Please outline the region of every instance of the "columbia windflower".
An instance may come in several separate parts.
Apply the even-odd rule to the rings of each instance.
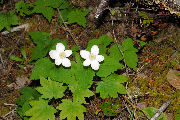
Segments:
[[[89,66],[90,64],[93,70],[98,70],[100,65],[99,62],[102,62],[104,60],[104,56],[100,55],[98,55],[99,53],[99,49],[97,45],[93,45],[91,49],[91,52],[85,50],[81,50],[80,53],[81,57],[85,59],[86,59],[83,63],[84,66]]]
[[[49,53],[50,57],[53,59],[55,59],[55,64],[59,66],[60,65],[62,64],[64,67],[70,67],[71,66],[71,62],[70,61],[67,57],[69,57],[72,53],[72,51],[70,50],[65,50],[65,46],[61,43],[57,43],[56,48],[56,50],[51,50]]]

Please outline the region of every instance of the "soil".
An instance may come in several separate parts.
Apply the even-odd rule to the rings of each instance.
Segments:
[[[68,27],[72,32],[82,50],[86,48],[88,42],[92,39],[99,38],[102,34],[106,34],[113,38],[116,37],[118,43],[122,43],[124,39],[129,38],[127,37],[133,38],[135,46],[139,49],[138,56],[138,68],[136,72],[130,69],[123,71],[120,70],[116,73],[122,73],[130,77],[130,80],[127,85],[128,94],[127,96],[133,104],[138,105],[141,107],[153,107],[158,108],[169,99],[171,99],[171,103],[165,111],[169,118],[169,120],[173,120],[177,110],[180,108],[180,91],[169,83],[167,79],[167,74],[170,69],[176,70],[180,70],[180,26],[179,19],[176,15],[172,15],[159,6],[154,6],[159,10],[155,11],[153,9],[149,10],[149,7],[142,5],[134,5],[131,9],[127,6],[131,3],[127,1],[118,2],[115,0],[110,4],[110,7],[116,7],[121,6],[122,10],[121,14],[113,15],[113,26],[112,23],[112,17],[108,9],[98,21],[94,17],[97,5],[99,5],[100,0],[68,0],[72,5],[79,8],[84,7],[88,8],[92,11],[87,15],[87,27],[84,28],[76,24],[68,25]],[[33,69],[33,65],[27,62],[18,62],[9,59],[10,55],[15,55],[22,58],[22,55],[20,49],[24,47],[27,53],[27,58],[30,58],[34,44],[29,36],[28,32],[33,32],[38,31],[50,33],[52,39],[53,38],[66,39],[70,48],[75,44],[69,33],[67,31],[64,25],[60,25],[58,21],[58,15],[56,11],[54,16],[50,23],[40,14],[36,14],[29,17],[19,17],[20,21],[18,25],[22,24],[29,23],[29,27],[27,30],[23,30],[3,35],[0,32],[0,54],[2,58],[0,61],[0,119],[17,120],[21,119],[15,110],[16,106],[16,101],[20,95],[19,90],[9,85],[12,83],[16,83],[18,77],[22,77],[29,78]],[[134,110],[129,106],[129,102],[123,97],[120,95],[118,99],[122,100],[119,107],[120,111],[116,112],[114,117],[109,117],[104,114],[102,109],[100,106],[108,101],[117,101],[117,99],[112,98],[108,98],[104,100],[100,98],[98,94],[88,99],[86,105],[87,111],[85,114],[85,120],[128,120],[130,117],[130,111]],[[11,10],[15,11],[15,4],[19,1],[9,0],[2,5],[0,3],[0,10],[5,13]],[[147,14],[149,18],[153,18],[153,22],[148,26],[143,24],[143,19],[137,14],[143,10]],[[137,40],[140,40],[146,42],[145,46],[141,48]],[[27,81],[22,87],[30,85],[33,86],[32,82]],[[146,119],[141,116],[137,119],[141,120]],[[139,10],[135,10],[136,6],[139,6]],[[29,0],[26,2],[34,2]],[[23,63],[26,65],[22,67]],[[115,34],[112,32],[115,31]]]

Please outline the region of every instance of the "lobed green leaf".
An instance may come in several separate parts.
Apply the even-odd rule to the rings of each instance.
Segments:
[[[64,95],[64,93],[67,87],[65,86],[61,86],[64,84],[62,83],[58,83],[60,82],[53,81],[49,78],[48,80],[44,78],[41,78],[40,81],[40,83],[42,87],[39,87],[35,89],[42,94],[41,98],[49,99],[56,98],[54,99],[62,98]]]
[[[123,87],[122,83],[127,81],[128,79],[127,77],[120,75],[115,74],[111,74],[111,75],[105,78],[102,78],[102,81],[96,84],[98,85],[96,89],[96,91],[98,94],[99,92],[102,99],[109,97],[113,97],[116,98],[118,97],[118,93],[122,94],[126,94],[126,90],[124,86]]]
[[[30,104],[32,107],[32,108],[25,112],[26,117],[27,116],[31,116],[29,120],[54,120],[55,118],[54,112],[55,114],[57,111],[52,105],[48,105],[48,100],[45,100],[41,99],[37,101],[31,101]]]
[[[89,51],[90,51],[92,46],[94,45],[98,45],[98,46],[100,50],[99,49],[100,54],[99,52],[100,55],[105,54],[106,54],[107,50],[106,46],[107,48],[108,44],[109,46],[112,41],[113,43],[113,39],[111,38],[107,35],[102,35],[102,36],[98,38],[100,39],[93,39],[90,41],[89,42],[86,50]]]
[[[48,33],[42,32],[36,31],[38,32],[31,32],[29,33],[33,41],[37,46],[36,45],[34,49],[33,49],[31,58],[32,60],[36,60],[45,56],[46,56],[49,51],[53,48],[54,48],[57,43],[61,42],[63,42],[58,39],[56,39],[50,40],[50,34]]]
[[[32,72],[32,74],[30,78],[32,80],[36,80],[41,78],[42,77],[46,78],[49,77],[53,80],[56,81],[60,82],[67,83],[67,84],[71,82],[72,77],[71,70],[70,72],[69,68],[65,68],[62,66],[56,67],[54,63],[52,62],[51,61],[49,58],[42,58],[38,60],[35,64],[35,66]]]
[[[91,11],[87,9],[85,9],[82,11],[78,9],[76,9],[72,11],[68,14],[67,19],[68,17],[68,24],[77,23],[82,26],[85,27],[86,27],[86,20],[85,16]]]
[[[8,30],[12,29],[11,28],[11,25],[17,25],[18,23],[18,18],[14,12],[12,11],[10,11],[10,13],[9,11],[7,15],[2,13],[0,13],[0,31],[5,28]]]
[[[67,118],[67,120],[76,120],[76,116],[79,120],[84,120],[84,114],[82,113],[86,112],[86,108],[82,105],[80,104],[82,103],[75,102],[73,101],[72,103],[72,100],[69,100],[63,99],[61,104],[57,107],[57,109],[62,110],[60,114],[60,118],[61,120]]]
[[[104,55],[104,62],[100,63],[100,67],[96,74],[97,76],[102,77],[106,77],[115,71],[119,69],[125,67],[121,64],[120,64],[118,59],[115,59],[108,56]]]

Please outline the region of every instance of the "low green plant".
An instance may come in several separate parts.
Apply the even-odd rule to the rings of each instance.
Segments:
[[[23,58],[18,57],[14,55],[12,55],[11,54],[10,59],[15,61],[22,62],[21,66],[19,67],[22,68],[23,68],[28,64],[32,62],[27,58],[27,55],[24,47],[20,49],[21,55],[22,53]]]
[[[14,12],[13,11],[9,11],[7,14],[1,13],[0,14],[0,31],[4,29],[5,28],[8,30],[10,30],[12,25],[17,25],[18,23],[18,18]]]
[[[113,116],[118,115],[116,114],[121,112],[122,111],[118,109],[121,107],[120,101],[121,103],[121,100],[119,99],[108,99],[108,101],[107,102],[103,102],[100,106],[101,110],[102,110],[104,115],[107,116]]]
[[[110,97],[117,98],[119,94],[126,94],[126,90],[123,84],[128,81],[128,77],[121,75],[113,73],[118,70],[123,68],[125,64],[134,70],[136,70],[137,61],[137,57],[136,53],[138,50],[133,47],[133,41],[131,38],[127,38],[122,45],[111,45],[113,43],[113,39],[106,35],[102,35],[99,39],[94,39],[89,42],[86,50],[81,50],[79,55],[79,46],[74,46],[69,50],[64,50],[68,48],[67,43],[56,38],[56,39],[51,40],[48,33],[40,32],[30,32],[30,35],[36,45],[32,53],[31,59],[35,61],[35,65],[30,78],[32,80],[40,80],[41,86],[35,88],[41,95],[38,99],[29,101],[31,108],[23,111],[25,117],[29,116],[31,120],[41,120],[39,119],[48,120],[54,120],[55,118],[54,114],[60,109],[60,119],[76,120],[77,119],[84,120],[84,112],[86,112],[86,109],[83,104],[87,103],[86,102],[85,98],[89,98],[95,94],[89,89],[92,85],[92,84],[96,84],[96,93],[99,93],[101,98],[104,99]],[[50,103],[51,99],[57,99],[62,101],[58,106],[54,107]],[[65,98],[65,91],[69,89],[72,93],[72,98],[70,99]],[[100,78],[98,82],[94,83],[93,79],[95,75]],[[70,61],[67,57],[71,56],[72,55],[74,61]],[[46,56],[48,52],[50,56],[53,60]],[[107,48],[110,44],[111,48]]]
[[[54,16],[54,12],[55,8],[56,10],[58,9],[60,13],[58,15],[59,20],[60,24],[64,23],[62,22],[63,20],[69,24],[76,23],[84,27],[86,27],[86,20],[85,16],[89,13],[90,10],[86,9],[81,10],[76,8],[74,8],[65,0],[37,0],[33,3],[25,3],[24,0],[22,0],[15,4],[16,12],[18,13],[22,16],[30,15],[34,13],[42,14],[46,19],[50,22],[53,16]],[[62,16],[62,19],[59,17]]]
[[[143,11],[139,13],[139,16],[143,18],[143,25],[146,25],[147,28],[151,23],[153,23],[154,20],[152,19],[154,18],[150,18],[147,14],[147,13]]]
[[[146,112],[146,116],[147,114],[149,118],[153,117],[153,115],[159,110],[153,107],[147,107],[142,109],[144,112],[145,114]],[[155,120],[168,120],[168,119],[165,113],[163,113]]]
[[[3,4],[4,2],[4,0],[0,0],[0,4]]]
[[[179,120],[180,118],[180,108],[176,111],[175,120]]]
[[[31,108],[31,105],[30,107],[29,102],[33,100],[37,100],[40,96],[40,94],[34,89],[29,87],[25,87],[20,90],[21,95],[20,97],[16,102],[18,106],[17,109],[19,115],[25,120],[29,120],[29,117],[25,116],[25,112]]]

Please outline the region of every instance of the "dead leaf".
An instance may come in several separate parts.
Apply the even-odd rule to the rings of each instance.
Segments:
[[[180,78],[179,74],[180,72],[176,70],[171,70],[173,69],[169,70],[168,74],[167,75],[167,79],[170,84],[177,89],[180,89]]]

